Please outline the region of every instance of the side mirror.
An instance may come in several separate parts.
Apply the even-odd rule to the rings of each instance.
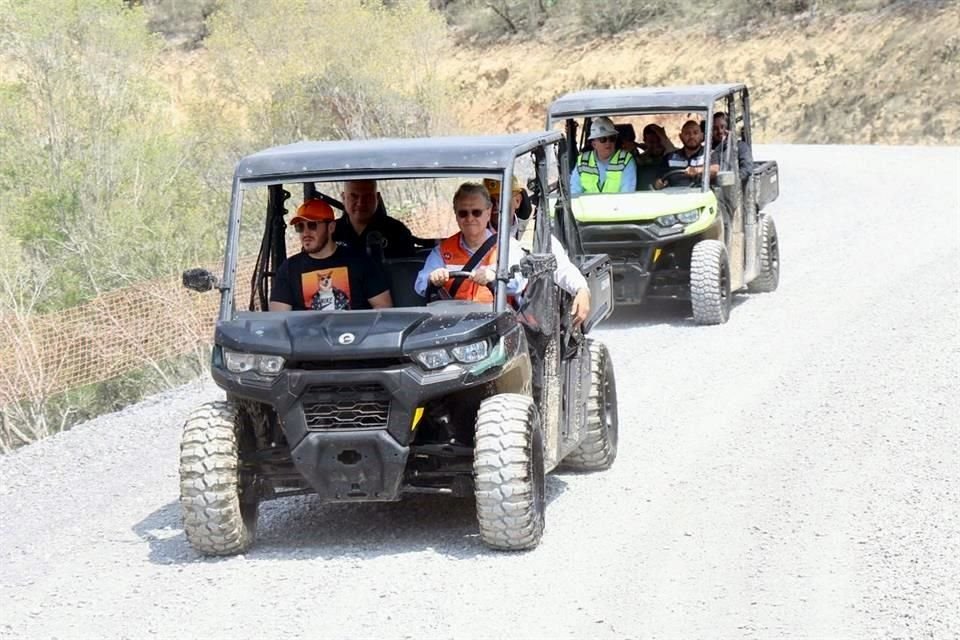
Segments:
[[[736,177],[733,171],[719,171],[717,177],[716,184],[720,187],[730,187],[735,186],[736,182]]]
[[[207,269],[199,268],[185,270],[182,275],[182,283],[185,288],[199,292],[205,292],[215,288],[219,287],[219,279]]]

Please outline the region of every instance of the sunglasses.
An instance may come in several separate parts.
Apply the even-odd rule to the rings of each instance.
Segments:
[[[599,143],[615,142],[616,140],[616,136],[601,136],[603,137],[599,137],[592,139],[595,141]]]
[[[321,224],[326,225],[331,223],[334,221],[309,221],[307,222],[299,222],[294,225],[295,233],[301,234],[304,232],[305,228],[313,231],[317,229]]]
[[[458,218],[464,219],[471,215],[475,218],[481,217],[485,211],[484,209],[459,209],[455,211]]]

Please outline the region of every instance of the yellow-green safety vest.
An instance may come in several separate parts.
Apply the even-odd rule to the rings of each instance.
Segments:
[[[633,157],[629,152],[622,150],[616,150],[609,160],[605,173],[605,179],[603,185],[599,184],[600,177],[595,150],[580,156],[577,166],[581,185],[584,193],[619,193],[621,184],[622,174]]]

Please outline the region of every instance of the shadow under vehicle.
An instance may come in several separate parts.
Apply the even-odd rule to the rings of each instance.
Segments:
[[[184,272],[184,286],[199,291],[216,288],[222,293],[211,364],[212,377],[227,393],[226,401],[206,403],[191,414],[184,427],[180,457],[181,499],[186,537],[203,554],[223,555],[241,552],[253,544],[258,507],[262,500],[312,492],[328,503],[397,501],[411,492],[475,498],[481,540],[495,549],[527,549],[538,545],[544,528],[545,475],[560,464],[582,470],[606,469],[617,453],[617,407],[613,366],[606,346],[584,335],[612,311],[609,258],[602,255],[582,255],[576,223],[566,201],[545,195],[549,163],[555,168],[565,141],[560,133],[538,132],[502,136],[300,143],[262,151],[241,160],[235,171],[222,279],[201,268]],[[517,266],[508,264],[508,236],[500,234],[491,304],[419,297],[412,288],[425,257],[383,259],[396,308],[376,310],[268,312],[273,273],[288,254],[286,215],[291,184],[303,190],[304,198],[324,195],[336,181],[374,179],[380,184],[402,181],[494,178],[510,185],[516,159],[531,160],[536,176],[529,182],[535,222],[532,249]],[[571,298],[554,284],[555,256],[549,251],[553,235],[566,240],[592,291],[592,312],[581,328],[569,323]],[[262,203],[266,214],[248,305],[239,309],[237,273],[241,231],[253,226],[241,219],[244,199]],[[507,296],[506,283],[519,271],[528,281],[520,296]],[[509,228],[507,189],[500,199],[500,228]]]
[[[699,324],[721,324],[728,320],[733,292],[743,289],[756,293],[776,290],[779,280],[779,245],[774,220],[762,210],[779,196],[778,168],[775,161],[742,161],[741,152],[751,148],[751,122],[749,92],[744,84],[715,85],[596,90],[571,93],[556,99],[548,109],[547,129],[562,127],[570,143],[564,169],[568,173],[576,165],[580,151],[587,151],[591,120],[604,115],[619,120],[618,131],[629,129],[633,138],[646,123],[678,127],[687,118],[699,119],[704,131],[704,166],[720,164],[720,171],[712,182],[707,171],[691,184],[654,190],[656,177],[678,178],[678,174],[656,161],[646,162],[645,153],[636,153],[637,192],[574,195],[571,204],[586,250],[611,256],[616,304],[639,304],[648,298],[672,298],[690,300],[694,321]],[[725,143],[712,148],[714,113],[726,112],[731,127]]]

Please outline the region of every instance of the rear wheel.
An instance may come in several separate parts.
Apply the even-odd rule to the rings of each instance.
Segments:
[[[717,240],[702,240],[694,246],[691,258],[690,275],[690,292],[693,316],[695,323],[703,325],[712,325],[725,323],[728,319],[731,305],[731,297],[728,256],[724,244]]]
[[[748,286],[749,291],[758,293],[774,291],[778,288],[780,267],[778,237],[773,218],[765,213],[760,215],[760,244],[759,267],[758,275]]]
[[[591,380],[587,405],[586,433],[580,444],[563,462],[566,467],[578,470],[591,471],[608,469],[613,463],[617,454],[618,440],[618,419],[616,389],[613,367],[607,347],[603,343],[587,338],[590,361]]]
[[[483,400],[477,413],[474,464],[475,494],[481,541],[493,548],[504,550],[521,550],[536,547],[542,536],[545,520],[545,478],[543,436],[538,411],[531,397],[517,394],[499,394]]]
[[[208,555],[229,555],[245,551],[254,541],[258,506],[258,499],[251,482],[246,481],[240,469],[238,434],[238,408],[228,400],[204,404],[195,410],[186,421],[181,442],[180,469],[181,502],[186,536],[191,545],[199,552]]]

